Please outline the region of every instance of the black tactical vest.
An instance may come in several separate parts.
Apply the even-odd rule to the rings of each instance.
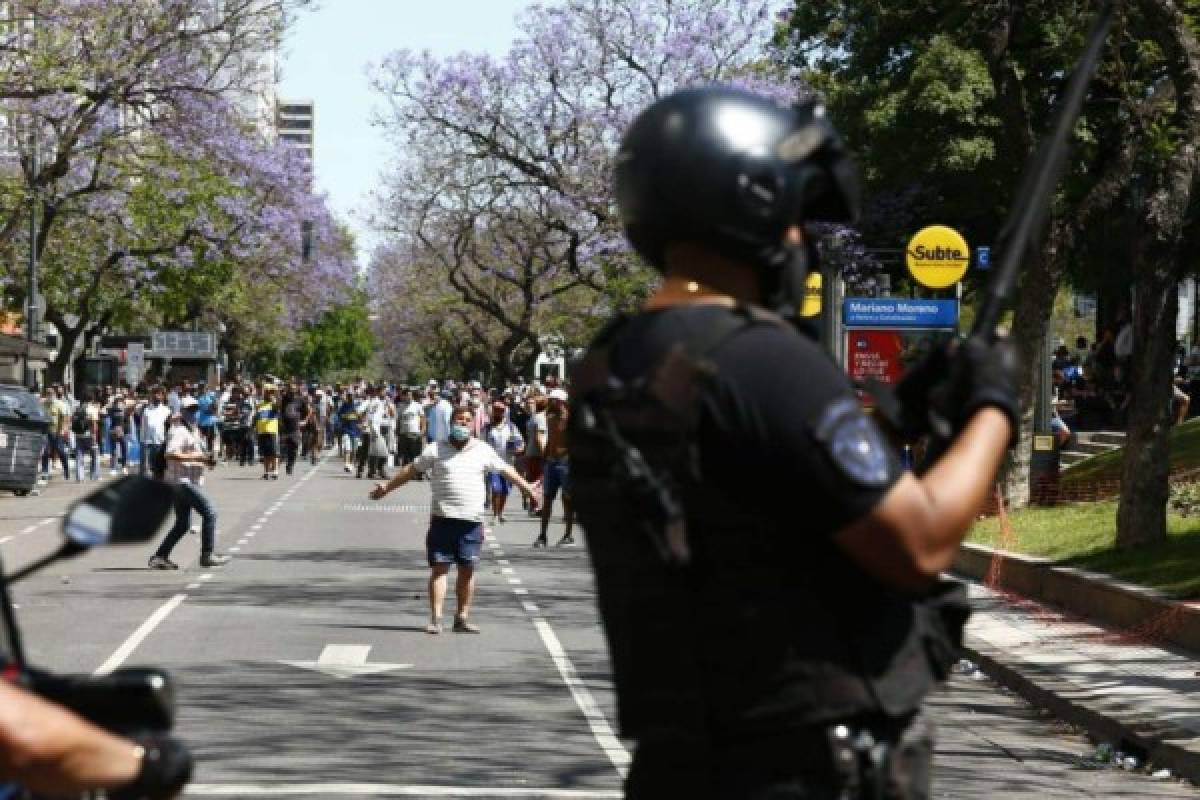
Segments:
[[[832,531],[807,530],[801,510],[786,527],[760,514],[743,498],[729,496],[717,482],[705,480],[697,447],[702,395],[717,373],[705,355],[747,325],[787,324],[764,312],[741,310],[697,340],[680,343],[637,381],[622,382],[610,370],[610,352],[620,339],[621,321],[607,327],[572,371],[572,412],[569,419],[573,504],[586,533],[614,671],[621,728],[625,736],[729,737],[766,735],[792,728],[869,715],[899,717],[915,711],[955,658],[967,612],[961,587],[948,587],[922,603],[892,593],[858,569],[831,544]],[[798,493],[806,478],[796,475]]]

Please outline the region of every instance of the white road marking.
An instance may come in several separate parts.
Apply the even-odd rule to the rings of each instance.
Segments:
[[[526,612],[532,614],[536,614],[540,613],[540,608],[535,604],[531,602],[526,601],[522,603],[522,605]]]
[[[234,546],[234,547],[229,548],[229,552],[239,552],[241,551],[241,547]]]
[[[522,595],[528,595],[528,590],[522,587],[515,587],[511,590],[515,593],[513,594]]]
[[[497,563],[503,566],[508,566],[510,563],[510,561],[505,559],[498,559]]]
[[[175,595],[158,608],[101,666],[96,669],[93,675],[98,676],[108,675],[123,664],[126,660],[149,634],[187,598],[187,594],[181,593]]]
[[[518,585],[522,583],[521,579],[516,577],[510,577],[507,579],[509,584],[514,585]]]
[[[208,581],[213,578],[213,574],[211,573],[200,575],[199,580],[202,581]]]
[[[510,575],[514,574],[514,570],[510,567],[501,567],[501,574]]]
[[[588,689],[579,677],[577,671],[548,622],[540,616],[535,616],[533,623],[581,711],[587,720],[596,740],[622,778],[626,777],[631,761],[630,755],[615,734],[603,713]]]
[[[189,590],[196,590],[201,587],[201,583],[192,583],[185,586]]]
[[[317,671],[339,679],[379,673],[408,668],[413,664],[375,663],[368,663],[367,658],[371,649],[371,645],[342,645],[328,644],[324,648],[316,661],[283,661],[279,662],[295,667]]]
[[[13,538],[12,536],[8,536],[6,537],[0,538],[0,544],[6,543],[12,540]]]
[[[468,787],[363,783],[309,783],[305,784],[192,784],[186,788],[185,794],[193,796],[249,797],[268,796],[367,796],[372,797],[531,798],[550,800],[620,800],[624,792],[617,790],[597,790],[523,787]]]

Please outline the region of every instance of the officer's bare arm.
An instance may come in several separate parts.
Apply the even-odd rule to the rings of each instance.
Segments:
[[[58,795],[118,787],[132,782],[138,775],[141,765],[139,750],[134,743],[111,734],[61,708],[0,680],[0,780],[13,780],[36,792]]]
[[[873,511],[835,536],[835,542],[860,566],[887,584],[903,591],[921,591],[950,566],[963,539],[980,512],[991,490],[1011,435],[1010,423],[1004,413],[993,408],[985,408],[976,414],[940,460],[920,479],[908,473],[897,482]]]
[[[407,465],[395,474],[386,484],[382,483],[376,485],[371,491],[370,496],[374,499],[380,499],[392,491],[402,486],[416,477],[417,473],[415,462]]]

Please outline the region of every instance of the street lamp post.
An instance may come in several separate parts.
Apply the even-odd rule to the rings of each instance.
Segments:
[[[35,388],[34,372],[31,365],[33,344],[38,340],[39,334],[38,315],[40,311],[38,300],[38,265],[37,240],[39,232],[38,215],[38,193],[36,187],[37,172],[39,168],[38,159],[38,140],[36,119],[31,110],[30,121],[30,172],[31,178],[29,220],[28,269],[26,308],[26,341],[24,380],[26,386],[31,389]]]
[[[27,388],[36,389],[34,375],[31,363],[33,346],[39,335],[38,314],[40,310],[38,300],[38,263],[37,242],[39,229],[38,220],[38,199],[37,182],[39,166],[38,152],[39,148],[37,117],[31,101],[29,112],[29,200],[30,204],[29,217],[29,233],[28,276],[26,306],[26,349],[24,363],[24,381]],[[29,40],[31,54],[36,50],[36,11],[31,7],[30,11]]]

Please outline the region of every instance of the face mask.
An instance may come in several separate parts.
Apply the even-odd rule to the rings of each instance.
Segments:
[[[470,429],[465,426],[459,425],[452,425],[448,437],[452,442],[459,443],[465,443],[470,437]]]

